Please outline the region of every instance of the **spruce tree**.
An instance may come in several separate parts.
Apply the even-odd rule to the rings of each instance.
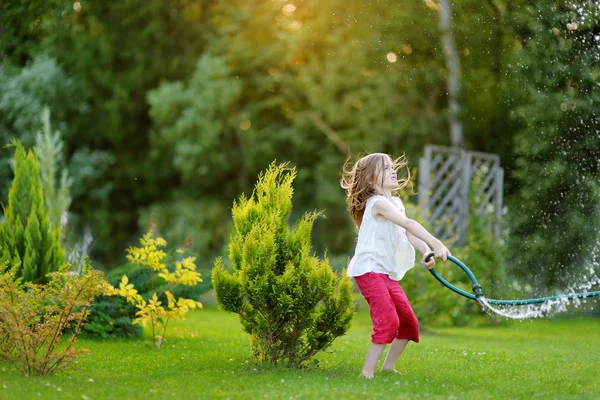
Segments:
[[[311,234],[313,223],[320,213],[307,213],[289,230],[287,221],[292,209],[292,182],[295,177],[295,170],[273,163],[259,179],[252,196],[247,199],[243,194],[234,204],[232,212],[235,229],[229,244],[229,258],[233,266],[233,273],[227,272],[221,258],[217,259],[213,268],[212,279],[218,302],[225,311],[237,313],[245,331],[249,334],[253,353],[261,361],[273,364],[285,363],[289,366],[300,366],[347,331],[354,313],[349,277],[338,277],[333,271],[327,258],[320,260],[311,253]]]
[[[18,266],[16,275],[26,281],[37,283],[47,283],[46,275],[51,272],[57,271],[64,261],[64,251],[60,245],[59,228],[51,227],[48,212],[44,203],[39,164],[35,152],[26,150],[19,142],[14,141],[14,180],[9,191],[8,204],[4,209],[4,222],[0,227],[0,239],[1,261],[8,262]]]

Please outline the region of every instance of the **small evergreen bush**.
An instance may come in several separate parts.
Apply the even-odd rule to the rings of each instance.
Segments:
[[[38,159],[34,151],[26,151],[19,142],[13,140],[12,144],[15,148],[14,159],[14,179],[9,192],[8,206],[4,208],[4,214],[5,222],[0,225],[0,261],[18,266],[15,273],[17,278],[21,277],[25,281],[30,281],[34,283],[47,283],[46,275],[59,269],[64,262],[65,256],[60,241],[59,227],[51,227],[48,211],[44,201]]]
[[[311,233],[314,221],[320,213],[307,213],[289,230],[287,221],[292,209],[293,182],[296,172],[285,164],[277,165],[273,163],[259,179],[252,196],[248,199],[243,195],[234,203],[232,212],[235,229],[229,244],[229,258],[233,266],[233,272],[227,272],[221,258],[217,259],[213,267],[212,280],[219,306],[226,311],[237,313],[245,331],[249,334],[253,353],[258,360],[272,364],[285,363],[289,366],[301,366],[318,352],[328,347],[334,339],[346,333],[354,313],[351,282],[347,277],[338,277],[333,271],[327,258],[320,260],[311,254]]]
[[[96,297],[92,306],[86,323],[83,328],[83,332],[88,336],[104,338],[123,338],[140,336],[142,332],[142,327],[133,323],[135,316],[137,310],[135,306],[119,296],[108,296],[104,294],[99,294]],[[144,267],[136,265],[130,265],[126,265],[112,270],[106,275],[106,279],[109,284],[113,286],[118,285],[122,277],[126,272],[133,282],[138,282],[138,276],[144,275],[150,288],[150,283],[149,275]],[[137,283],[135,286],[139,287]]]

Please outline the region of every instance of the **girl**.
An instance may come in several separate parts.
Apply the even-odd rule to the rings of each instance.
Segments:
[[[352,165],[346,161],[340,185],[347,191],[348,209],[359,232],[355,253],[348,268],[347,275],[354,278],[359,289],[369,305],[373,328],[370,347],[360,377],[373,378],[376,366],[387,344],[391,345],[382,367],[382,371],[398,372],[393,368],[409,340],[419,343],[419,329],[417,319],[404,292],[398,282],[414,264],[415,255],[414,248],[418,249],[424,256],[421,262],[429,269],[435,264],[433,257],[426,261],[426,255],[433,249],[436,257],[445,260],[450,253],[446,247],[415,221],[407,218],[402,201],[391,193],[406,187],[409,183],[410,171],[407,178],[398,181],[397,176],[398,169],[407,167],[407,163],[404,157],[392,161],[390,155],[379,153],[373,153],[361,158]]]

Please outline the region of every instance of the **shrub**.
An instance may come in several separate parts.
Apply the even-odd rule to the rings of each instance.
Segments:
[[[132,264],[144,267],[150,274],[150,288],[151,295],[150,299],[145,299],[129,280],[128,275],[123,275],[118,287],[109,286],[106,295],[118,295],[131,303],[138,309],[134,323],[144,326],[150,325],[152,333],[152,338],[156,340],[156,345],[160,349],[165,339],[169,321],[183,318],[188,311],[197,307],[202,307],[202,303],[189,299],[175,296],[171,290],[178,285],[194,286],[203,281],[200,275],[196,270],[195,257],[185,257],[180,261],[176,261],[174,271],[170,271],[163,261],[167,255],[160,247],[166,247],[167,243],[162,237],[155,235],[153,226],[140,240],[142,247],[131,247],[127,249],[128,254],[127,258]],[[155,279],[162,279],[167,285],[156,285]],[[163,307],[164,300],[160,300],[163,294],[166,298],[167,308]],[[184,248],[176,250],[178,254],[184,254]],[[161,335],[158,334],[158,329],[162,329]]]
[[[67,273],[68,263],[58,271],[48,274],[49,282],[45,284],[23,283],[22,278],[16,278],[16,267],[6,270],[6,266],[1,268],[0,281],[0,359],[9,362],[25,375],[49,375],[70,365],[76,356],[87,351],[86,349],[75,349],[74,344],[84,322],[95,295],[105,290],[105,283],[102,272],[92,269],[88,261],[82,275]],[[64,342],[60,340],[66,330],[68,338]]]
[[[221,258],[217,259],[213,267],[212,280],[219,306],[226,311],[237,313],[245,331],[250,335],[252,350],[258,360],[274,364],[285,362],[289,366],[300,366],[347,331],[354,313],[351,284],[348,277],[339,278],[333,271],[327,258],[320,260],[311,254],[311,233],[314,221],[320,213],[307,213],[289,230],[287,223],[292,207],[292,183],[295,177],[295,170],[287,168],[286,164],[276,166],[274,162],[259,179],[252,196],[248,199],[243,195],[234,203],[232,212],[235,229],[229,243],[229,258],[233,266],[233,273],[227,272]]]
[[[57,271],[64,261],[64,251],[60,243],[59,229],[50,225],[50,220],[43,196],[39,164],[36,154],[32,151],[26,152],[23,146],[17,141],[13,141],[15,170],[15,177],[9,192],[8,205],[4,210],[5,221],[0,227],[0,246],[2,250],[0,261],[5,261],[13,265],[19,265],[15,271],[16,277],[22,277],[24,281],[30,281],[36,283],[47,283],[46,275],[51,272]]]
[[[108,338],[141,336],[142,331],[141,326],[134,323],[137,309],[135,305],[117,296],[98,295],[95,300],[88,317],[88,323],[84,326],[84,330],[87,335]],[[158,297],[163,303],[169,301],[164,293],[167,289],[176,297],[182,297],[192,299],[197,299],[212,288],[211,280],[204,280],[191,286],[181,284],[173,285],[153,273],[151,269],[143,265],[126,263],[113,269],[106,274],[106,279],[112,286],[118,286],[123,274],[127,276],[129,283],[133,285],[144,300],[148,301],[156,291],[159,295]],[[167,252],[164,261],[166,265],[174,264],[181,254],[176,250]],[[184,246],[188,249],[192,246],[188,240]],[[199,272],[203,271],[198,267]]]

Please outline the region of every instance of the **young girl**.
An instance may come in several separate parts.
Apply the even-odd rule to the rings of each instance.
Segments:
[[[382,367],[382,371],[398,372],[393,368],[409,340],[419,343],[419,329],[417,319],[404,292],[398,282],[414,264],[415,258],[414,247],[424,254],[421,262],[429,269],[435,264],[433,257],[426,261],[426,255],[433,249],[436,257],[445,260],[450,253],[446,247],[415,221],[407,218],[402,201],[391,193],[409,185],[409,178],[397,180],[397,170],[408,165],[403,157],[393,161],[387,154],[373,153],[361,158],[353,165],[346,162],[340,185],[346,190],[348,208],[358,230],[358,240],[355,252],[347,271],[348,276],[353,277],[361,293],[369,305],[373,328],[370,347],[360,377],[373,378],[376,366],[387,344],[391,345]]]

